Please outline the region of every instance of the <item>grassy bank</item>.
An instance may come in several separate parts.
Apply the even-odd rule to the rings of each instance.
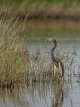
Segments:
[[[48,1],[42,0],[13,0],[15,1],[9,0],[0,0],[0,18],[4,17],[8,19],[12,18],[21,20],[28,19],[47,19],[45,18],[50,19],[60,19],[79,20],[80,18],[80,1],[78,0],[66,0],[68,1],[62,0],[46,0]]]
[[[9,0],[0,0],[0,4],[3,5],[13,5],[19,7],[21,5],[23,4],[21,3],[25,4],[23,3],[33,5],[37,3],[43,4],[44,3],[48,5],[49,4],[53,4],[51,5],[55,4],[59,4],[59,3],[63,5],[66,5],[64,4],[69,5],[75,4],[73,3],[79,4],[80,2],[79,0],[66,0],[68,1],[62,0],[13,0],[15,1]]]

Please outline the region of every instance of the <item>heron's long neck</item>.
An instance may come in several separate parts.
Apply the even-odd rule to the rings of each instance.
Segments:
[[[54,52],[56,48],[56,46],[52,48],[51,53],[51,58],[54,63],[56,60],[54,54]]]

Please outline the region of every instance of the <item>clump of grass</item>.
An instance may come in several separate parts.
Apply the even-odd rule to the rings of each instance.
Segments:
[[[13,25],[12,22],[6,22],[0,21],[0,84],[4,83],[3,82],[3,81],[7,81],[8,84],[10,82],[11,84],[11,81],[15,81],[18,78],[20,73],[24,73],[25,72],[27,68],[27,50],[23,50],[22,52],[22,50],[24,47],[24,41],[20,36],[20,30],[17,24],[17,23],[16,21]],[[26,54],[24,54],[25,52]]]

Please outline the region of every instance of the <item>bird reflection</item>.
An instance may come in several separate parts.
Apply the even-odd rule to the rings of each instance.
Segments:
[[[63,84],[62,81],[59,81],[59,83],[55,83],[54,86],[54,94],[53,98],[52,107],[62,107],[64,98],[63,88]]]

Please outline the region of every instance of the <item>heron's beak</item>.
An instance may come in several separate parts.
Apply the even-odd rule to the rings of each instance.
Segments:
[[[52,42],[53,38],[48,38],[47,40],[50,42]]]

